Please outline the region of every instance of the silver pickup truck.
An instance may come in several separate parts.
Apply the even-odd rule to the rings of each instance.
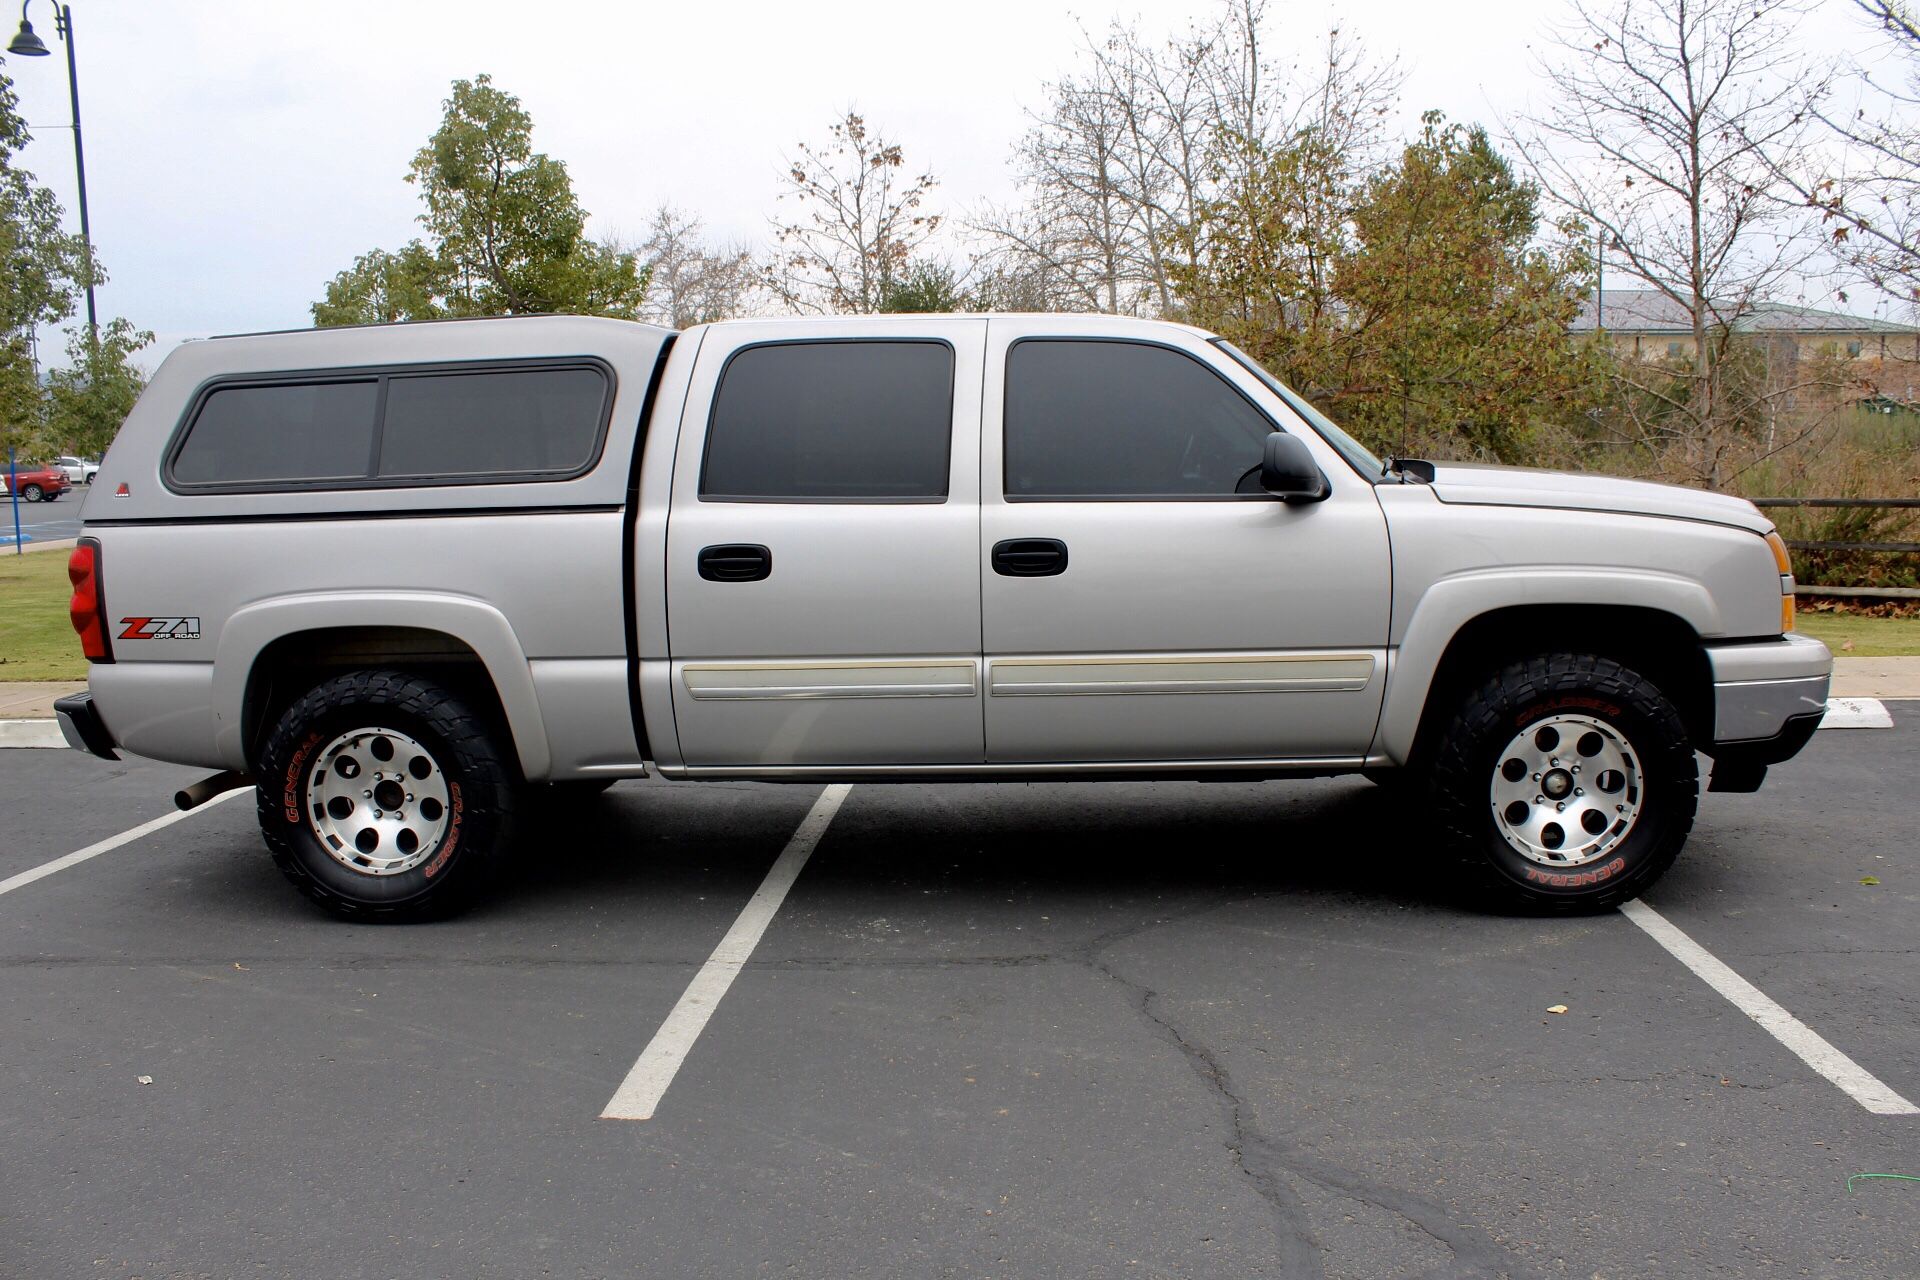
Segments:
[[[1474,892],[1539,911],[1595,910],[1638,895],[1673,862],[1694,818],[1703,752],[1716,790],[1748,791],[1808,741],[1823,714],[1832,659],[1822,644],[1794,635],[1787,548],[1753,505],[1728,497],[1609,478],[1378,459],[1227,343],[1193,327],[1106,317],[970,315],[733,321],[680,332],[600,318],[534,317],[263,334],[189,343],[164,360],[99,470],[70,570],[91,688],[57,707],[71,744],[220,769],[180,802],[255,783],[265,843],[290,881],[324,907],[349,918],[420,917],[467,903],[498,867],[539,852],[511,829],[537,805],[579,802],[618,778],[884,781],[1280,777],[1355,772],[1382,784],[1381,821],[1327,856],[1365,858],[1417,828]]]

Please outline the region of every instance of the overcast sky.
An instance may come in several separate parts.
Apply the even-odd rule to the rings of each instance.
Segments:
[[[972,0],[956,7],[870,0],[507,3],[490,0],[247,0],[77,0],[75,16],[93,236],[112,280],[99,291],[102,319],[121,314],[160,336],[152,360],[186,337],[306,324],[326,281],[370,247],[396,248],[416,232],[417,190],[401,180],[413,154],[437,125],[450,81],[484,71],[520,98],[535,120],[535,146],[566,162],[595,233],[639,237],[650,211],[665,200],[699,214],[715,233],[762,239],[779,185],[780,157],[852,105],[906,146],[910,165],[933,167],[947,211],[1012,195],[1005,159],[1027,111],[1043,104],[1043,82],[1072,67],[1081,21],[1097,30],[1117,15],[1171,31],[1208,0]],[[1529,67],[1557,0],[1370,0],[1366,3],[1274,2],[1272,40],[1306,49],[1337,19],[1378,54],[1398,56],[1406,75],[1402,126],[1410,132],[1427,106],[1466,121],[1516,115],[1538,89]],[[35,136],[22,161],[74,208],[64,57],[47,2],[34,0],[29,13],[55,57],[4,60]],[[1828,54],[1867,39],[1846,0],[1824,0],[1803,23],[1809,50]]]

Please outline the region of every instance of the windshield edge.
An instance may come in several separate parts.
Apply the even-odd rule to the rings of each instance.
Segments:
[[[1384,470],[1384,462],[1314,407],[1290,390],[1250,356],[1223,337],[1213,336],[1207,340],[1223,351],[1257,379],[1312,428],[1359,474],[1370,483],[1376,483]]]

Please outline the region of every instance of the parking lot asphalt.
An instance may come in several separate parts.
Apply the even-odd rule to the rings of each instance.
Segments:
[[[1920,1273],[1920,1183],[1847,1175],[1920,1172],[1920,1117],[1871,1115],[1619,916],[1539,921],[1470,911],[1442,892],[1419,819],[1363,781],[854,787],[649,1121],[596,1118],[814,802],[818,787],[626,783],[582,812],[550,814],[522,836],[525,871],[484,909],[431,927],[350,927],[318,916],[279,881],[242,796],[0,897],[0,1276],[666,1276],[1911,1277]],[[1920,776],[1920,703],[1894,703],[1894,730],[1825,731],[1756,796],[1706,795],[1689,851],[1649,898],[1657,910],[1897,1092],[1920,1099],[1920,870],[1911,779]],[[0,880],[161,815],[187,770],[52,751],[0,751]]]
[[[19,502],[20,528],[36,542],[76,537],[81,530],[80,509],[89,487],[82,485],[73,487],[54,500],[37,503]],[[0,497],[0,532],[10,537],[14,531],[12,502],[10,497]]]

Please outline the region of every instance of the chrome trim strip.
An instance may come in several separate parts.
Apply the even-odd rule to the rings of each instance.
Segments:
[[[990,697],[1360,691],[1371,683],[1378,660],[1373,654],[1209,654],[995,658],[988,663],[987,684]]]
[[[790,766],[691,766],[674,769],[661,768],[662,777],[683,779],[852,780],[935,776],[994,777],[1018,777],[1024,775],[1154,775],[1168,773],[1229,773],[1270,770],[1295,771],[1307,770],[1354,771],[1369,763],[1369,759],[1353,755],[1303,758],[1249,758],[1206,760],[980,763],[888,765]]]
[[[690,697],[697,700],[764,700],[935,697],[974,697],[978,689],[978,669],[972,660],[857,660],[786,663],[701,663],[684,666],[680,678]]]

